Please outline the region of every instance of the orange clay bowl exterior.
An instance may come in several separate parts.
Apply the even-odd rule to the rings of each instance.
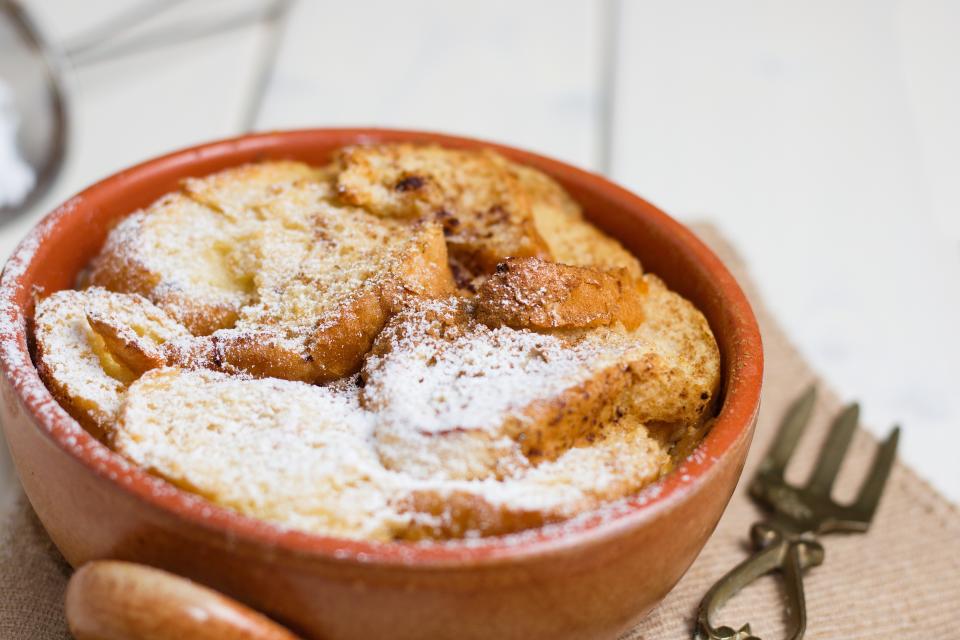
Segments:
[[[199,146],[155,159],[107,178],[66,202],[43,220],[22,243],[7,264],[0,281],[0,363],[2,367],[2,425],[26,495],[55,544],[72,566],[107,558],[139,562],[181,574],[233,596],[313,639],[389,638],[523,639],[616,638],[660,602],[693,562],[714,529],[737,484],[751,440],[759,403],[763,362],[760,333],[747,299],[727,269],[689,230],[647,202],[598,176],[538,155],[485,142],[428,133],[371,129],[320,129],[253,135]],[[639,256],[646,267],[703,310],[717,338],[722,356],[722,405],[715,423],[698,450],[661,481],[634,498],[559,526],[531,531],[512,539],[487,539],[441,544],[380,543],[339,539],[282,529],[226,510],[180,490],[126,462],[86,433],[49,394],[32,364],[28,336],[36,292],[48,293],[72,286],[77,274],[99,250],[109,229],[119,219],[176,188],[180,179],[263,159],[292,159],[323,164],[340,145],[400,141],[468,148],[488,147],[552,175],[581,203],[588,218]]]

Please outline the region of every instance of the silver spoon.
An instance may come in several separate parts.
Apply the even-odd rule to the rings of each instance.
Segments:
[[[54,54],[29,16],[18,3],[11,0],[0,0],[0,220],[5,220],[28,208],[46,193],[62,166],[65,154],[69,123],[66,93],[63,89],[63,73],[60,57]]]
[[[269,52],[258,72],[244,124],[248,131],[255,121],[277,45],[281,23],[293,0],[270,0],[238,13],[206,22],[194,20],[139,33],[135,38],[123,37],[130,29],[179,4],[185,0],[146,0],[59,48],[49,42],[18,0],[0,0],[0,225],[29,210],[51,188],[63,165],[70,137],[69,72],[77,68],[117,57],[197,39],[265,21],[270,25]]]

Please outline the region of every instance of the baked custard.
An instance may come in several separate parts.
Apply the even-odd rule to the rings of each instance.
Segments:
[[[118,222],[75,288],[38,299],[33,329],[36,365],[52,394],[83,426],[132,463],[218,505],[286,527],[332,536],[372,540],[444,540],[502,535],[563,521],[641,491],[693,450],[709,425],[720,378],[720,353],[706,320],[695,307],[642,269],[636,257],[585,220],[577,203],[548,176],[489,152],[402,144],[345,147],[323,168],[285,160],[251,164],[184,181],[179,189]]]

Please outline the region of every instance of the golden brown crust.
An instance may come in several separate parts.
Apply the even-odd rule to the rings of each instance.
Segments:
[[[62,381],[58,379],[54,371],[45,361],[48,352],[42,347],[38,346],[37,355],[37,371],[58,404],[86,430],[99,440],[104,441],[113,425],[113,408],[109,414],[105,414],[101,405],[97,405],[87,401],[73,390],[68,388]],[[120,394],[118,390],[117,396],[119,404]]]
[[[553,397],[531,403],[516,415],[509,416],[502,425],[503,432],[519,444],[525,456],[535,464],[541,460],[552,460],[575,445],[592,442],[603,429],[617,417],[618,406],[615,401],[631,381],[622,364],[616,363],[597,371],[589,378]]]
[[[86,310],[86,318],[91,328],[103,341],[106,348],[114,357],[138,376],[151,369],[164,366],[165,359],[161,348],[142,336],[138,335],[132,328],[112,315],[99,310]]]
[[[233,374],[243,374],[259,378],[275,378],[308,382],[312,382],[317,374],[317,368],[297,346],[291,346],[282,333],[274,329],[263,329],[258,331],[240,332],[232,330],[224,330],[208,336],[196,337],[187,341],[164,344],[164,365],[195,369],[202,369]]]
[[[396,533],[396,538],[410,541],[459,539],[468,536],[499,536],[538,527],[562,520],[564,516],[534,508],[518,508],[490,502],[481,495],[466,490],[442,491],[424,489],[411,492],[396,503],[400,512],[413,514],[410,524]]]
[[[415,229],[405,248],[393,258],[391,267],[375,279],[364,283],[337,307],[311,320],[312,324],[291,327],[272,323],[270,318],[241,329],[224,330],[212,335],[215,345],[193,347],[186,354],[175,348],[169,350],[167,363],[182,365],[204,363],[205,368],[244,373],[260,377],[273,377],[310,382],[326,382],[336,380],[359,370],[362,360],[390,315],[412,297],[430,298],[449,294],[454,288],[446,263],[445,245],[439,228],[434,225],[425,225]]]
[[[532,215],[529,198],[504,159],[492,151],[476,152],[461,151],[431,146],[399,145],[349,147],[340,152],[335,162],[340,168],[336,178],[337,193],[344,202],[382,216],[406,219],[437,220],[443,225],[451,257],[474,275],[492,272],[497,263],[508,257],[550,257],[549,249],[537,231]]]
[[[410,299],[443,297],[454,292],[455,283],[448,265],[448,250],[442,230],[438,225],[428,223],[414,226],[408,233],[412,239],[407,249],[391,266],[390,277],[384,281],[384,295],[391,312],[398,312],[403,306],[404,300]]]
[[[103,249],[91,265],[88,283],[114,291],[140,294],[166,310],[195,334],[205,335],[235,322],[242,307],[250,302],[252,293],[249,280],[237,267],[239,242],[228,220],[222,215],[178,193],[163,198],[147,209],[127,217],[112,231]]]
[[[331,381],[355,371],[388,317],[409,297],[446,295],[454,290],[442,228],[436,223],[411,224],[382,219],[362,211],[337,208],[323,202],[324,186],[315,179],[319,172],[299,163],[273,163],[244,166],[185,183],[186,194],[167,198],[129,222],[111,238],[91,272],[92,282],[105,282],[118,290],[136,289],[172,311],[198,338],[156,348],[107,318],[94,318],[120,357],[139,372],[165,364],[196,367],[313,382]],[[196,250],[189,240],[220,243],[232,237],[234,245],[212,252],[219,262],[215,268],[201,261],[196,267],[168,238],[157,238],[157,229],[183,237],[182,226],[195,223],[207,231],[185,235],[182,245]],[[226,312],[210,301],[212,284],[238,285],[244,295]]]
[[[90,281],[151,298],[94,290],[63,292],[61,313],[37,313],[38,367],[56,397],[90,429],[110,438],[123,454],[181,486],[256,517],[327,533],[382,539],[428,539],[503,534],[559,521],[637,491],[670,468],[670,450],[685,456],[703,435],[719,384],[719,353],[703,315],[653,276],[644,276],[636,258],[585,220],[579,207],[558,184],[540,172],[508,162],[495,153],[400,145],[346,148],[324,169],[291,162],[246,165],[183,183],[182,189],[120,223],[91,267]],[[362,498],[363,506],[343,497],[347,477]],[[63,368],[67,351],[86,368]],[[87,300],[111,298],[111,307]],[[283,460],[300,460],[292,470]]]
[[[218,172],[202,178],[189,178],[183,181],[183,192],[197,202],[236,220],[254,216],[270,215],[260,209],[272,205],[290,186],[301,181],[310,182],[324,177],[317,169],[303,163],[288,161],[267,162],[248,164]]]
[[[642,277],[642,269],[639,260],[616,240],[601,231],[584,219],[580,207],[566,191],[554,180],[542,172],[521,165],[511,164],[511,168],[530,198],[532,215],[538,232],[549,248],[554,260],[559,263],[610,271],[624,269],[634,278]]]
[[[508,534],[565,520],[576,514],[637,492],[669,469],[671,461],[666,449],[635,418],[625,416],[608,423],[603,431],[588,444],[572,447],[553,460],[543,462],[519,478],[513,478],[505,491],[490,490],[482,484],[451,489],[423,489],[412,492],[399,501],[398,509],[416,514],[410,525],[397,533],[398,537],[409,540],[462,538],[469,536],[492,536]]]
[[[369,351],[377,335],[383,327],[389,316],[392,301],[385,295],[382,289],[374,288],[363,292],[343,311],[339,314],[336,322],[318,327],[313,333],[309,342],[309,356],[316,368],[315,381],[332,381],[358,371],[362,363],[364,355]]]
[[[598,328],[553,330],[541,336],[499,325],[492,329],[474,320],[471,303],[453,301],[412,308],[393,318],[375,344],[363,373],[365,382],[360,399],[371,410],[386,417],[374,432],[380,456],[386,467],[426,478],[437,474],[450,479],[469,480],[510,477],[599,438],[607,425],[626,417],[654,425],[668,444],[688,436],[688,429],[698,430],[709,412],[719,380],[719,354],[704,318],[692,305],[664,287],[660,281],[648,275],[650,294],[642,298],[642,313],[653,320],[630,331],[621,324]],[[482,368],[476,366],[478,352],[499,354]],[[440,397],[444,401],[437,410],[425,408]],[[409,413],[411,399],[414,407],[425,407]]]
[[[108,317],[120,319],[122,339],[130,339],[130,335],[140,331],[143,343],[149,347],[154,339],[162,341],[186,334],[185,330],[158,308],[139,295],[115,293],[95,287],[81,291],[67,290],[57,292],[39,301],[36,308],[33,331],[38,372],[53,394],[67,411],[96,436],[102,438],[112,427],[119,404],[127,385],[139,375],[138,371],[116,355],[114,347],[98,330],[89,318]]]
[[[589,268],[571,266],[530,258],[521,259],[511,258],[499,264],[495,273],[480,286],[477,297],[477,318],[489,326],[506,326],[536,330],[600,327],[620,322],[630,331],[642,322],[642,298],[645,288],[642,280],[635,280],[624,268],[608,273]]]
[[[635,340],[653,346],[652,350],[642,358],[631,362],[632,373],[638,382],[624,401],[642,422],[668,426],[676,431],[688,428],[698,429],[710,414],[715,402],[720,383],[720,353],[706,318],[693,304],[667,288],[663,281],[650,273],[644,277],[648,287],[644,308],[645,321],[630,336]]]

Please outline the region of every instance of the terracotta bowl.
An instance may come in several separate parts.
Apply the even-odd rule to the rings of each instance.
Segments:
[[[2,368],[2,424],[18,473],[30,502],[53,541],[73,567],[94,559],[113,558],[154,565],[199,581],[255,607],[308,637],[329,639],[386,638],[524,638],[615,638],[659,603],[690,566],[715,527],[737,483],[751,439],[758,408],[763,363],[760,334],[748,301],[727,269],[688,229],[640,198],[598,176],[545,157],[481,141],[419,132],[358,129],[296,131],[249,136],[198,146],[143,163],[97,183],[53,211],[24,240],[6,266],[0,281],[0,364]],[[225,510],[177,489],[131,465],[92,438],[52,399],[31,362],[28,333],[36,291],[47,293],[71,286],[77,274],[98,251],[110,226],[120,218],[176,188],[179,180],[255,160],[289,158],[317,164],[326,162],[332,150],[342,145],[382,141],[434,142],[453,147],[488,147],[551,174],[582,204],[589,218],[637,254],[645,266],[704,311],[718,340],[723,359],[723,404],[713,428],[697,451],[668,476],[633,499],[562,526],[533,531],[516,539],[493,539],[442,545],[356,542],[285,530]]]

